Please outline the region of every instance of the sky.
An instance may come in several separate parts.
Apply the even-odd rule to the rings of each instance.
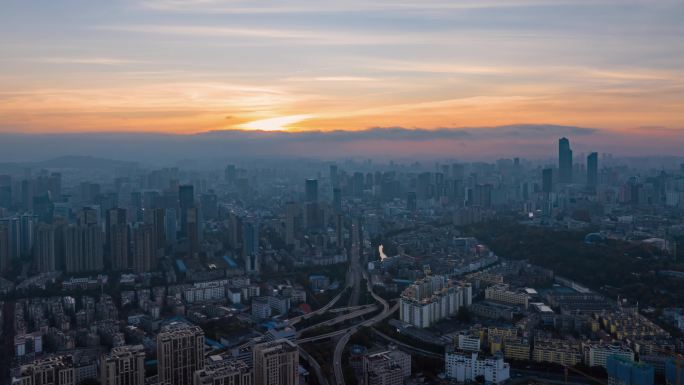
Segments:
[[[680,0],[343,0],[281,0],[275,1],[243,0],[4,0],[0,14],[0,133],[147,132],[170,134],[192,134],[223,130],[351,131],[400,127],[412,130],[452,129],[530,124],[562,125],[602,130],[604,141],[618,133],[635,152],[646,140],[653,152],[662,146],[675,154],[684,132],[684,2]]]

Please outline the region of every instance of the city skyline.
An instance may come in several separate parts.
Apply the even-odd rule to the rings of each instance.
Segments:
[[[151,132],[170,134],[192,134],[223,130],[354,131],[391,127],[431,131],[451,127],[454,131],[521,124],[559,125],[594,128],[605,136],[592,141],[610,145],[610,137],[620,136],[627,153],[646,145],[652,152],[681,139],[684,127],[682,69],[682,27],[677,20],[684,6],[677,1],[543,1],[530,0],[467,2],[434,1],[418,4],[402,1],[323,3],[296,0],[276,3],[208,0],[185,2],[167,0],[127,1],[103,4],[72,0],[55,5],[49,2],[10,2],[0,17],[2,37],[0,133]],[[666,153],[676,154],[676,145]]]

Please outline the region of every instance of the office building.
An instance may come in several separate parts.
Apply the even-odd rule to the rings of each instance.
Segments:
[[[573,153],[570,147],[570,141],[564,137],[559,140],[559,183],[572,183],[573,179]]]
[[[142,345],[125,345],[112,348],[110,353],[102,355],[100,361],[99,376],[101,385],[145,385],[145,353]]]
[[[480,358],[477,352],[468,353],[460,352],[447,352],[445,355],[445,373],[447,378],[455,379],[458,383],[472,382],[476,381],[477,377],[483,376],[485,384],[499,384],[507,381],[510,377],[510,368],[508,363],[505,363],[503,358],[500,354],[489,358]]]
[[[204,332],[200,327],[179,322],[174,322],[163,327],[161,331],[157,336],[157,348],[158,374],[159,384],[164,385],[184,385],[193,383],[193,375],[196,370],[200,370],[204,368]]]
[[[606,368],[608,376],[608,385],[654,385],[654,368],[650,365],[634,361],[623,356],[609,356],[606,361]]]
[[[298,378],[299,356],[298,347],[291,341],[284,339],[274,341],[255,345],[253,351],[254,385],[294,385],[298,383]]]

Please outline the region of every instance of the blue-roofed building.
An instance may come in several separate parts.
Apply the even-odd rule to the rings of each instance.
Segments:
[[[676,384],[684,385],[684,367],[680,368],[679,373],[679,383],[677,380],[677,373],[678,373],[676,360],[671,359],[666,362],[665,367],[665,376],[667,385],[678,385]]]
[[[206,345],[210,346],[212,349],[217,350],[223,349],[226,347],[220,343],[219,342],[209,338],[205,337],[204,340]]]
[[[238,266],[235,260],[231,257],[227,255],[225,255],[224,254],[223,259],[227,264],[230,268],[237,268]]]
[[[654,381],[654,369],[652,365],[634,361],[622,356],[609,356],[606,361],[606,367],[608,375],[608,385],[653,385]]]

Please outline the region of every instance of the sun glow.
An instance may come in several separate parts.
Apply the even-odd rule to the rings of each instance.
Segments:
[[[248,122],[240,125],[240,128],[247,130],[276,131],[287,131],[291,125],[313,117],[313,115],[305,114],[294,115],[271,118]]]

